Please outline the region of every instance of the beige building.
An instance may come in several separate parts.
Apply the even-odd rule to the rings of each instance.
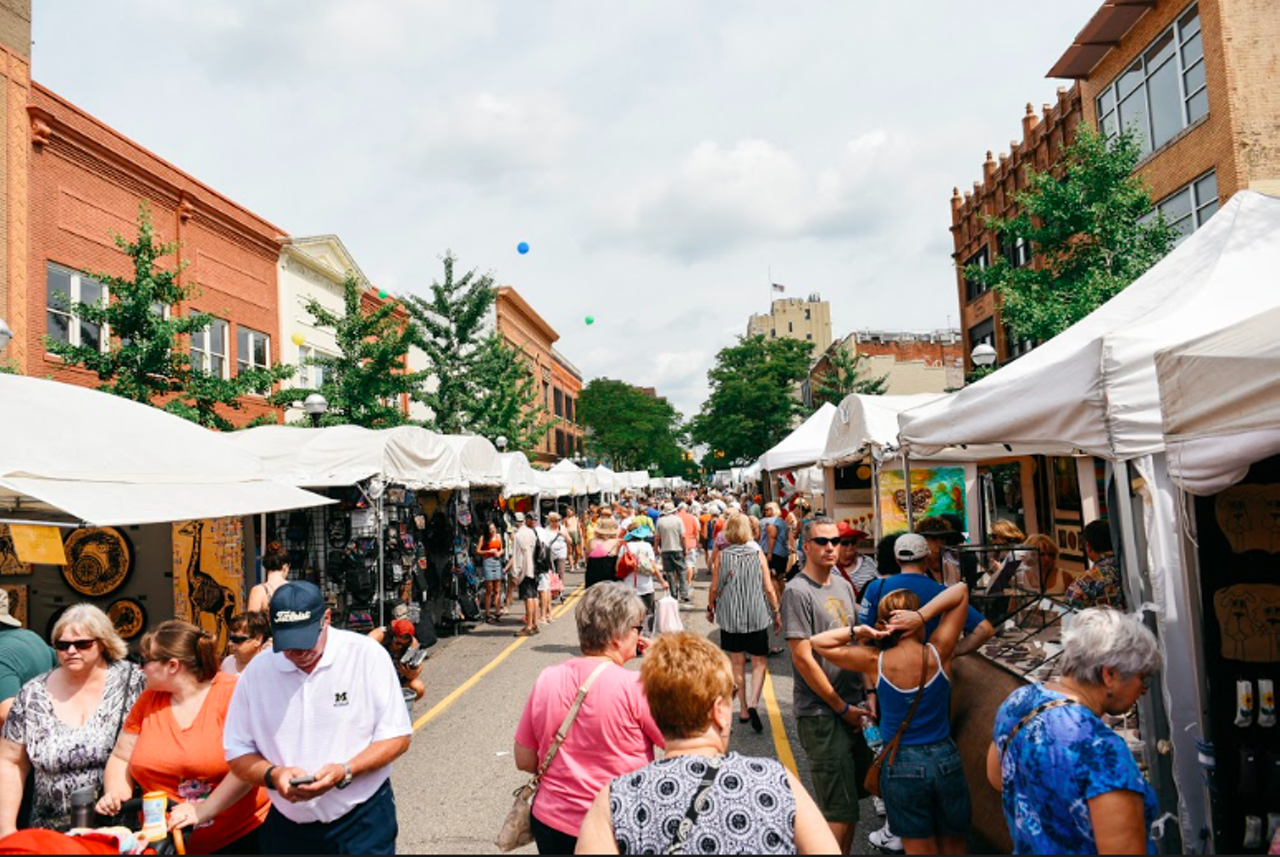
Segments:
[[[787,338],[813,342],[813,355],[822,355],[832,344],[832,331],[829,302],[822,300],[818,294],[812,294],[805,298],[793,298],[775,299],[772,303],[771,312],[767,314],[753,314],[749,319],[747,336],[762,335],[768,338]]]
[[[808,379],[802,383],[802,400],[809,406],[815,405],[816,392],[822,379],[831,369],[831,356],[840,350],[862,357],[860,379],[886,378],[885,395],[908,395],[924,393],[941,393],[964,386],[964,356],[960,330],[951,329],[925,332],[873,330],[856,331],[834,343],[814,361]]]

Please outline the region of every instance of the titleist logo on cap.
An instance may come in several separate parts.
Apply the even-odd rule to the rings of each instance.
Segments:
[[[312,618],[312,611],[277,611],[275,618],[275,623],[292,623],[308,621]]]

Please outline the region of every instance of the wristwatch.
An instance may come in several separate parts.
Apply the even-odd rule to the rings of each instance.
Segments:
[[[272,764],[265,772],[263,778],[264,786],[267,790],[276,791],[276,786],[272,778],[272,774],[278,766]]]
[[[336,789],[341,790],[346,788],[353,781],[353,775],[349,765],[344,763],[343,768],[345,773],[343,778],[335,786]]]

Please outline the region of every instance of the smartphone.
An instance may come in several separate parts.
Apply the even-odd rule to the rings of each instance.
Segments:
[[[309,775],[307,776],[292,778],[288,782],[292,786],[296,786],[310,784],[314,783],[317,779],[313,776]]]

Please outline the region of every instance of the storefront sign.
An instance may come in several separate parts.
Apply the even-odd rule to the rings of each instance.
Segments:
[[[52,526],[42,526],[22,524],[11,524],[9,528],[15,552],[18,560],[25,563],[59,565],[67,565],[60,529]]]

